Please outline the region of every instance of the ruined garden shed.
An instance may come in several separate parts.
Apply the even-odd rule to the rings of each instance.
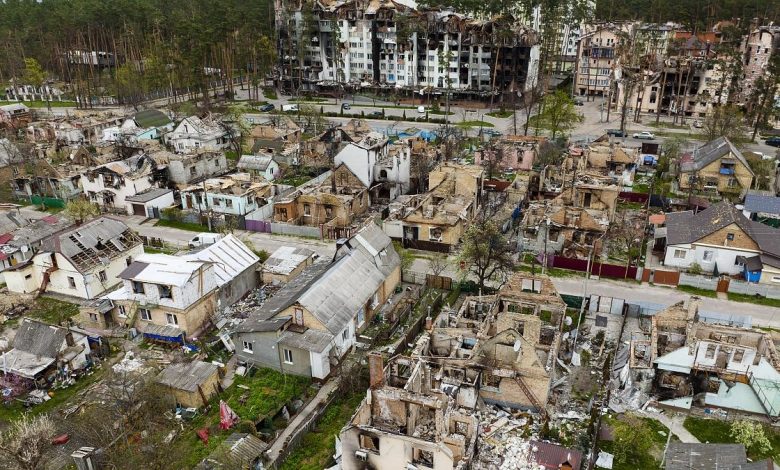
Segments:
[[[167,388],[175,399],[177,404],[189,408],[196,408],[207,404],[209,399],[219,391],[219,367],[213,364],[197,360],[189,363],[181,363],[173,364],[164,369],[157,377],[157,382]]]

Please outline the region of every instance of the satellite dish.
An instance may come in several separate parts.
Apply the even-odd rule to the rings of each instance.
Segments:
[[[568,316],[566,316],[564,320],[565,325],[570,327],[573,322],[572,318]]]
[[[20,251],[23,253],[25,253],[29,251],[29,250],[28,246],[24,245],[23,244],[20,248]]]
[[[521,348],[521,342],[519,338],[514,342],[513,348],[515,352],[519,352]]]

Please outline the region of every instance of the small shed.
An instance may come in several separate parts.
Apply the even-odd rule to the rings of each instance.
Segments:
[[[157,378],[157,382],[168,388],[174,396],[176,403],[184,407],[196,408],[207,404],[209,399],[219,391],[219,368],[214,364],[196,360],[189,363],[182,363],[172,364],[163,370]]]
[[[306,267],[312,264],[316,256],[315,252],[306,248],[299,248],[287,246],[283,246],[276,249],[260,268],[262,271],[262,280],[263,284],[271,284],[286,283],[296,276]]]
[[[259,176],[268,181],[273,181],[275,177],[279,174],[280,167],[271,154],[262,154],[260,155],[242,155],[237,164],[237,169],[250,174],[255,177]]]
[[[246,433],[233,433],[229,437],[195,468],[197,470],[214,470],[228,468],[256,468],[255,465],[260,459],[262,455],[269,447],[266,443],[254,435]]]
[[[135,195],[125,198],[130,207],[129,215],[134,215],[152,218],[160,218],[160,210],[170,207],[174,205],[174,198],[172,189],[156,188],[150,188]]]

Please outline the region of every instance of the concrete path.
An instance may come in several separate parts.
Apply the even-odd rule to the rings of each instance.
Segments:
[[[273,468],[276,461],[290,440],[301,431],[301,426],[308,422],[309,419],[327,398],[330,394],[336,390],[339,384],[339,377],[333,377],[324,384],[313,399],[307,403],[301,411],[289,422],[287,426],[272,444],[270,448],[266,451],[266,456],[269,461],[269,468]]]
[[[226,365],[226,373],[221,382],[221,386],[223,390],[224,390],[231,386],[234,381],[235,377],[235,372],[237,364],[238,358],[237,354],[233,354],[229,360]]]
[[[644,411],[643,414],[660,422],[665,426],[684,443],[699,443],[700,441],[687,430],[683,427],[684,416],[675,413],[670,415],[663,413],[652,412]]]

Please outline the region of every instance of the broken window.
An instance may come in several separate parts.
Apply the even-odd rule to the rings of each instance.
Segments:
[[[248,341],[243,341],[243,349],[245,352],[252,353],[253,351],[253,343]]]
[[[300,308],[295,308],[294,311],[294,316],[293,320],[294,324],[298,325],[303,326],[304,324],[303,310]]]
[[[705,358],[711,359],[714,358],[716,350],[716,345],[712,344],[708,344],[707,347],[705,354]]]
[[[139,308],[140,317],[142,320],[147,321],[151,321],[151,314],[150,310],[142,308],[140,310]]]
[[[170,286],[159,285],[158,287],[160,299],[172,299],[172,290]]]
[[[414,448],[413,453],[413,464],[418,465],[423,465],[427,467],[433,467],[433,452],[427,450]]]
[[[327,219],[331,219],[333,216],[333,207],[328,205],[325,206],[325,211],[326,217]]]
[[[377,436],[366,434],[361,434],[359,437],[360,448],[363,450],[366,450],[378,453],[380,448],[379,436]]]
[[[304,203],[303,206],[303,211],[305,216],[310,216],[311,214],[311,205],[307,203]]]
[[[89,314],[91,322],[97,322],[97,314],[93,313],[91,313]]]
[[[167,312],[166,317],[167,321],[169,325],[172,325],[177,326],[178,324],[178,319],[176,314],[168,313]]]
[[[501,380],[501,376],[496,376],[487,371],[482,374],[482,385],[485,387],[489,387],[498,388],[500,384]]]
[[[71,289],[75,289],[76,287],[75,278],[71,276],[68,276],[68,280],[69,286]]]
[[[119,317],[124,318],[128,317],[127,316],[126,311],[126,307],[123,305],[119,305],[118,308],[118,312]]]
[[[101,270],[98,274],[99,280],[102,282],[106,282],[107,280],[107,275],[105,270]]]
[[[136,281],[132,281],[132,289],[133,293],[140,294],[144,294],[145,292],[143,283]]]

